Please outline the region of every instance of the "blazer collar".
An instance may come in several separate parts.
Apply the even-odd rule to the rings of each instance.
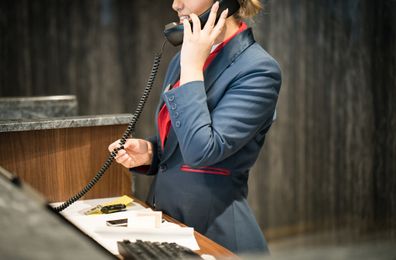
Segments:
[[[215,58],[205,71],[204,74],[205,88],[207,92],[210,89],[218,78],[235,60],[240,54],[255,42],[251,28],[247,28],[247,29],[237,35],[229,42],[225,45],[223,49]],[[171,126],[163,152],[163,158],[161,158],[161,161],[167,161],[174,152],[178,144],[177,136]],[[172,84],[172,85],[179,79],[180,75],[180,53],[178,53],[175,59],[174,65],[175,67],[171,69],[171,73],[168,80],[165,81],[165,86]],[[161,108],[163,104],[162,100],[160,107]]]
[[[224,46],[222,51],[218,54],[212,62],[207,68],[204,73],[205,86],[207,92],[214,84],[214,83],[222,73],[225,70],[232,64],[239,55],[251,45],[255,42],[251,28],[248,28],[242,32],[238,34],[232,39]]]
[[[255,42],[251,27],[246,29],[242,32],[238,34],[225,45],[222,50],[215,58],[204,72],[205,85],[207,89],[211,87],[215,81],[227,67],[231,65],[234,60],[247,48]],[[180,51],[175,58],[172,69],[170,67],[169,78],[165,82],[165,86],[169,85],[169,84],[173,85],[180,77]]]

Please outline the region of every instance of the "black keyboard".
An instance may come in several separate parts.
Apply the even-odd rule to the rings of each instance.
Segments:
[[[129,240],[117,241],[119,252],[124,260],[141,259],[197,259],[197,258],[202,259],[200,256],[190,249],[179,245],[175,243],[159,242],[153,242],[138,240],[135,242],[130,242]]]

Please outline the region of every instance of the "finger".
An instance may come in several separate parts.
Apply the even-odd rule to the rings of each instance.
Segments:
[[[201,24],[199,19],[197,15],[193,13],[191,14],[190,15],[191,19],[193,23],[193,32],[191,33],[195,34],[201,31]]]
[[[108,150],[111,152],[116,148],[120,147],[119,146],[119,144],[120,140],[118,140],[109,145]]]
[[[119,163],[123,165],[127,165],[128,162],[131,162],[132,158],[133,157],[127,156],[122,156],[124,157],[120,158],[120,162]]]
[[[133,155],[134,154],[139,154],[143,153],[147,151],[146,144],[147,141],[140,139],[132,139],[128,144],[124,145],[124,150],[125,148],[127,152]]]
[[[210,37],[214,40],[219,36],[222,31],[223,28],[227,17],[228,11],[228,9],[227,9],[223,11],[219,19],[219,20],[213,29]]]
[[[128,158],[129,158],[131,157],[127,154],[123,154],[123,155],[118,157],[116,160],[117,162],[121,164],[125,162]]]
[[[126,154],[126,151],[122,149],[118,151],[117,150],[117,155],[114,157],[116,160],[122,156]]]
[[[183,40],[190,38],[192,33],[191,28],[191,26],[188,20],[189,19],[184,19],[183,22],[184,31]]]
[[[128,159],[122,163],[122,165],[128,168],[136,167],[135,166],[135,164],[133,158],[129,157],[130,158],[126,158]]]
[[[138,140],[136,139],[127,139],[127,140],[124,145],[124,149],[134,150],[138,145]]]
[[[216,15],[219,8],[219,3],[217,0],[213,5],[211,9],[211,11],[207,21],[204,27],[204,30],[209,31],[211,31],[213,29],[216,19]]]
[[[116,157],[113,158],[118,162],[120,162],[120,158],[124,156],[126,154],[124,153],[125,154],[120,154],[119,156],[118,153]]]

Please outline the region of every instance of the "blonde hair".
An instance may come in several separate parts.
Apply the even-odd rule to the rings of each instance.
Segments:
[[[262,7],[260,0],[238,0],[240,4],[240,8],[236,14],[234,15],[238,20],[247,18],[251,18],[258,14],[261,11]]]

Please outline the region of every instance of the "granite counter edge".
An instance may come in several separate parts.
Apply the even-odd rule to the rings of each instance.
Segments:
[[[113,114],[111,115],[80,116],[70,117],[57,118],[39,119],[17,120],[0,120],[0,132],[14,132],[21,131],[44,130],[54,129],[73,128],[84,127],[97,126],[116,125],[129,124],[132,118],[132,114]]]

